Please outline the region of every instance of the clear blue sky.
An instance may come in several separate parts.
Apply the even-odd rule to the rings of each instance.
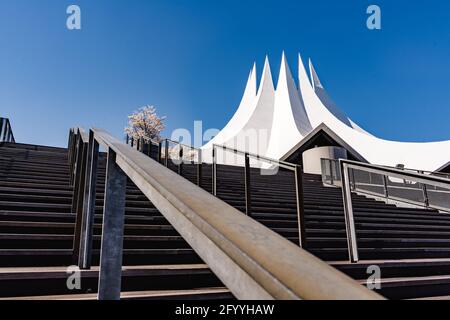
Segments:
[[[68,128],[76,125],[104,127],[119,137],[122,133],[129,113],[145,104],[155,105],[161,115],[167,115],[168,132],[179,127],[192,129],[194,120],[202,120],[207,128],[222,128],[234,112],[238,104],[252,63],[255,59],[260,73],[265,54],[269,55],[274,73],[279,68],[281,52],[285,50],[294,73],[297,68],[296,54],[301,51],[303,58],[311,57],[325,86],[338,105],[365,129],[383,138],[408,141],[450,140],[450,2],[442,0],[349,1],[319,0],[266,1],[126,0],[0,0],[0,116],[10,117],[18,141],[65,146]],[[369,31],[366,27],[366,7],[376,3],[382,8],[382,31]],[[66,30],[66,7],[75,3],[82,8],[82,31]]]

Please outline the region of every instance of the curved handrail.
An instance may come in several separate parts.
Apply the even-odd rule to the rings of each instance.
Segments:
[[[242,299],[382,299],[378,294],[365,288],[349,277],[252,219],[148,157],[124,144],[102,129],[92,129],[90,134],[92,138],[91,142],[101,144],[108,152],[108,175],[115,165],[142,191],[236,297]],[[122,194],[116,190],[108,190],[115,185],[110,181],[105,191],[105,202],[104,215],[110,219],[109,212],[111,204],[107,194]],[[100,270],[100,281],[120,281],[117,277],[108,279]],[[100,282],[100,290],[117,286],[106,286]],[[104,226],[103,237],[111,231]],[[107,244],[102,239],[102,255]],[[114,177],[107,176],[107,181],[116,179],[117,171]],[[101,270],[105,267],[101,259]],[[107,264],[114,260],[105,259]],[[121,255],[114,247],[114,252]]]

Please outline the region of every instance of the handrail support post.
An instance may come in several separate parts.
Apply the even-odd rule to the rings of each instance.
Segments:
[[[251,205],[251,174],[250,161],[250,157],[248,153],[245,153],[244,158],[245,156],[245,166],[244,170],[245,182],[245,204],[246,212],[247,216],[251,216],[252,212]]]
[[[213,145],[212,152],[212,192],[214,196],[217,196],[217,153],[216,147],[217,146]]]
[[[303,177],[303,168],[299,165],[297,165],[294,172],[295,174],[296,199],[297,214],[298,222],[299,241],[299,245],[302,249],[306,247],[306,228],[305,223],[304,204],[304,200]]]
[[[124,221],[127,177],[116,162],[116,154],[111,148],[108,150],[107,169],[103,215],[103,225],[101,241],[100,269],[98,291],[98,300],[120,300],[123,248]]]
[[[359,261],[357,241],[352,201],[352,197],[350,185],[349,180],[349,166],[340,160],[341,175],[342,187],[342,191],[344,207],[344,213],[346,229],[348,247],[349,255],[350,262],[355,263]]]
[[[84,201],[82,226],[80,244],[80,256],[78,265],[82,269],[90,269],[91,265],[93,234],[93,227],[95,220],[96,189],[97,181],[98,160],[99,152],[99,144],[95,139],[94,132],[90,129],[89,136],[89,147],[86,172],[86,180]]]

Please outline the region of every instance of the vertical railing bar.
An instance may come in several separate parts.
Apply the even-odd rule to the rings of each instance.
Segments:
[[[70,173],[69,182],[72,187],[73,185],[73,176],[75,161],[76,146],[77,136],[74,131],[75,130],[71,130],[72,139],[70,149],[70,158],[69,167]]]
[[[306,247],[306,232],[304,212],[304,206],[303,171],[303,166],[297,165],[294,171],[295,176],[296,198],[297,215],[298,221],[299,245],[302,249]]]
[[[3,136],[4,141],[7,142],[8,142],[7,137],[8,139],[8,132],[9,122],[7,118],[5,121],[5,126]]]
[[[352,190],[355,191],[356,191],[356,184],[355,173],[355,169],[351,169],[352,179]]]
[[[426,184],[422,183],[422,190],[424,199],[424,203],[425,207],[429,208],[429,199],[428,192]],[[424,174],[424,171],[419,171],[419,173]]]
[[[110,148],[108,152],[107,167],[103,216],[103,224],[101,240],[100,269],[98,289],[98,300],[120,300],[123,251],[124,217],[125,213],[126,188],[127,177],[116,162],[116,153]]]
[[[352,201],[352,197],[351,190],[349,183],[349,174],[347,165],[341,161],[340,164],[341,171],[342,191],[344,207],[344,213],[348,246],[349,256],[350,262],[355,263],[359,261],[358,250],[354,217]]]
[[[85,193],[83,212],[82,231],[80,245],[80,252],[79,267],[82,269],[90,269],[91,265],[93,230],[95,219],[96,190],[97,182],[98,160],[99,154],[99,145],[95,138],[94,132],[90,129],[89,138],[89,146],[87,166]]]
[[[149,139],[147,153],[148,157],[152,158],[152,152],[153,142],[150,140]]]
[[[198,156],[197,173],[197,184],[200,188],[201,187],[202,181],[202,169],[203,171],[202,162],[202,151],[200,148],[198,151]]]
[[[83,208],[84,204],[85,187],[87,154],[88,144],[87,142],[83,142],[80,133],[80,157],[77,159],[79,168],[78,173],[76,177],[76,199],[74,196],[74,201],[73,205],[75,208],[76,217],[73,244],[73,262],[78,264],[79,257],[80,241],[82,225]]]
[[[165,139],[165,163],[166,169],[169,165],[169,143],[168,139]]]
[[[9,122],[7,118],[6,123],[4,135],[4,138],[5,142],[8,142],[9,128]]]
[[[6,141],[7,126],[8,122],[6,118],[4,121],[4,127],[2,133],[2,137],[3,141],[7,142]]]
[[[4,138],[5,142],[9,142],[9,140],[8,140],[10,128],[9,127],[10,125],[8,120],[7,118],[6,123]]]
[[[158,161],[161,165],[162,163],[162,141],[159,141],[158,148]]]
[[[4,118],[0,118],[0,142],[3,142],[4,141],[3,136],[3,128],[5,120]]]
[[[330,182],[332,186],[334,184],[333,169],[333,163],[334,162],[330,161]]]
[[[76,210],[76,205],[78,194],[78,181],[75,177],[79,177],[80,171],[79,173],[80,168],[81,154],[81,135],[78,129],[77,133],[75,151],[75,155],[74,164],[71,173],[71,184],[73,187],[73,193],[72,212],[73,214]]]
[[[388,176],[384,175],[383,176],[384,192],[386,198],[389,198],[388,180]]]
[[[184,154],[183,146],[180,144],[179,143],[180,148],[179,152],[179,156],[178,173],[181,177],[182,176],[183,170],[183,152]]]
[[[252,212],[251,205],[251,181],[250,162],[250,158],[248,153],[245,153],[244,158],[245,156],[245,166],[244,170],[245,184],[245,204],[246,212],[247,216],[251,216]]]
[[[69,132],[68,144],[66,145],[68,146],[67,149],[69,151],[67,151],[69,166],[71,162],[71,150],[72,142],[73,138],[72,129],[70,129]]]
[[[4,121],[4,127],[2,133],[2,138],[4,142],[6,142],[7,126],[8,122],[6,118]]]
[[[216,147],[217,146],[213,145],[212,152],[212,192],[214,196],[217,196],[217,160]]]

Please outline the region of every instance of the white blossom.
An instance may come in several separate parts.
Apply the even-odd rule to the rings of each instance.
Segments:
[[[147,143],[152,140],[160,141],[160,134],[165,127],[164,120],[165,122],[166,117],[159,117],[156,113],[156,107],[147,105],[141,108],[128,117],[129,118],[128,127],[125,128],[125,133],[131,138],[138,139],[143,138]]]

